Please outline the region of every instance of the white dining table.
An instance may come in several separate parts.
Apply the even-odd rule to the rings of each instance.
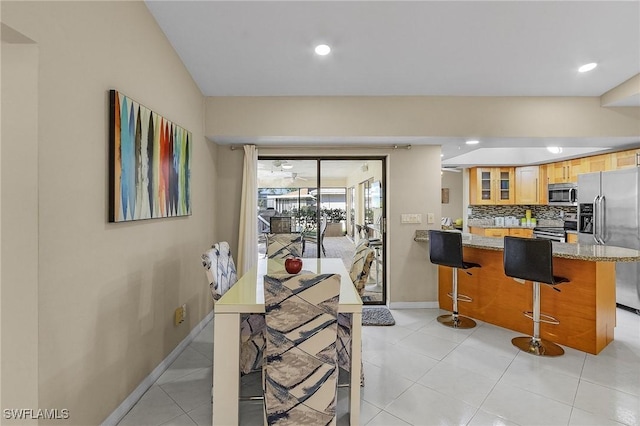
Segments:
[[[240,318],[243,313],[265,313],[263,277],[268,273],[285,273],[283,259],[259,259],[257,264],[245,274],[214,304],[214,339],[212,424],[219,426],[233,426],[239,424],[239,401],[240,379],[239,367],[240,351]],[[360,392],[362,333],[362,303],[342,259],[326,258],[304,258],[303,263],[303,271],[314,273],[335,273],[341,275],[341,283],[338,312],[352,314],[350,383],[349,400],[351,425],[358,425],[360,414]]]

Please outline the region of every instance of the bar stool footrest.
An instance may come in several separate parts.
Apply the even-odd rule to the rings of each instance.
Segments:
[[[473,300],[472,298],[466,295],[460,294],[458,294],[457,300],[460,302],[472,302]],[[453,299],[453,295],[452,293],[448,293],[447,296],[452,299]]]
[[[544,314],[540,314],[540,317],[539,322],[544,323],[546,323],[554,325],[558,325],[561,323],[556,318],[549,315]],[[523,312],[524,316],[530,319],[535,321],[532,311],[527,311]]]

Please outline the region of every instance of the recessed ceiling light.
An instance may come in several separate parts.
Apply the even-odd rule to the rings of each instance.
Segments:
[[[594,63],[589,63],[582,66],[577,70],[582,73],[590,71],[596,68],[597,67],[597,63],[593,62]]]
[[[550,153],[554,154],[558,154],[562,152],[562,147],[549,146],[551,147],[547,147],[547,149]]]
[[[444,154],[441,154],[441,157],[444,157]]]
[[[324,56],[329,54],[331,50],[331,49],[328,45],[324,44],[321,44],[315,47],[315,52],[317,55]]]
[[[477,140],[470,140],[466,141],[466,144],[469,145],[474,145],[479,143],[479,141]]]
[[[293,164],[287,163],[283,163],[281,167],[284,169],[291,169],[293,168]]]

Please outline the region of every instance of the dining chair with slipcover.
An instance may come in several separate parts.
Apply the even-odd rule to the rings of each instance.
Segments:
[[[370,244],[369,239],[365,238],[361,238],[356,242],[355,247],[355,252],[357,252],[363,246],[368,247]]]
[[[213,245],[211,249],[207,250],[202,256],[202,261],[209,283],[212,296],[214,300],[219,300],[222,296],[237,280],[237,273],[231,253],[229,244],[226,242],[221,242]]]
[[[218,300],[237,282],[237,273],[229,245],[226,241],[215,244],[201,256],[214,301]],[[247,374],[261,367],[262,363],[265,344],[265,325],[264,314],[246,314],[241,317],[240,331],[241,337],[240,360],[240,374]]]
[[[264,276],[265,310],[267,343],[263,368],[263,381],[265,416],[266,424],[282,426],[291,425],[327,425],[336,423],[337,386],[339,373],[336,349],[338,308],[341,278],[339,274],[277,274]]]
[[[371,266],[375,256],[375,250],[364,244],[357,246],[354,255],[349,273],[352,280],[361,298],[364,294],[365,286],[368,280]]]
[[[267,234],[267,257],[274,259],[284,259],[290,257],[301,257],[302,253],[302,235],[297,233],[283,233],[279,234]]]
[[[368,279],[375,251],[368,247],[369,243],[368,239],[362,239],[357,243],[350,270],[350,277],[361,297],[364,292],[364,286]],[[338,314],[338,362],[340,367],[346,371],[350,371],[351,359],[351,333],[352,315],[348,314]],[[364,385],[364,371],[362,368],[361,379],[361,385]]]
[[[324,239],[326,231],[328,224],[328,219],[326,215],[322,215],[320,223],[320,239],[318,240],[317,232],[315,229],[312,231],[303,233],[302,250],[303,256],[305,251],[307,242],[315,243],[318,247],[317,253],[320,258],[320,248],[324,256],[326,257],[326,251],[324,245]]]

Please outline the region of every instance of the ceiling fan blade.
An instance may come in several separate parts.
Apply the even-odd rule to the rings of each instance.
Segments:
[[[305,181],[308,179],[298,176],[298,173],[294,172],[292,172],[291,175],[291,179],[294,180],[301,180]]]

